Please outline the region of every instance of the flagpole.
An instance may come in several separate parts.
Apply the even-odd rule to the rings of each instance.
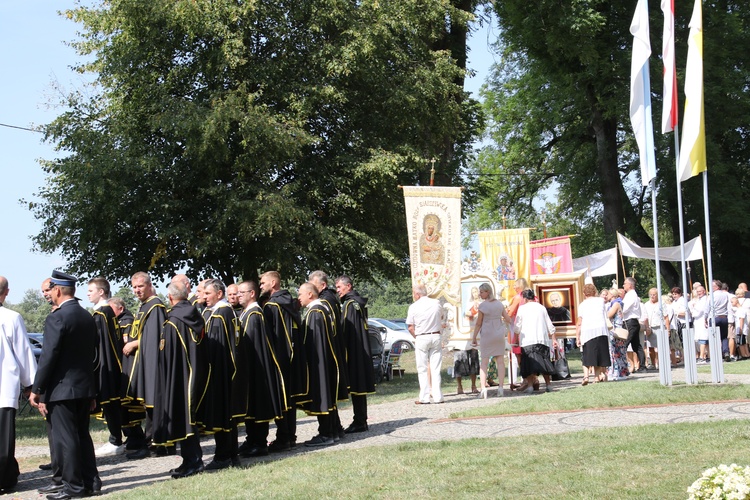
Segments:
[[[722,342],[720,336],[720,331],[716,324],[714,295],[712,283],[713,283],[712,258],[710,229],[709,208],[708,190],[707,169],[702,172],[703,178],[704,214],[705,219],[706,243],[706,249],[708,265],[708,276],[706,285],[710,290],[710,316],[711,321],[709,327],[709,350],[711,354],[711,361],[712,383],[722,383],[724,379],[722,348]]]
[[[676,168],[679,229],[682,280],[683,290],[683,298],[685,301],[685,324],[682,330],[683,334],[683,359],[685,375],[685,383],[689,385],[697,385],[697,367],[694,334],[694,330],[692,326],[692,316],[690,312],[689,303],[691,296],[691,292],[688,283],[686,266],[684,224],[682,193],[681,189],[682,185],[680,177],[679,166],[680,156],[679,133],[679,126],[675,125],[674,132]]]
[[[656,178],[652,178],[650,182],[652,197],[652,215],[654,231],[654,253],[656,269],[656,279],[658,298],[658,306],[660,327],[657,333],[657,344],[658,348],[657,355],[659,362],[659,367],[660,381],[662,385],[672,385],[670,351],[668,334],[664,320],[660,269],[659,244],[656,198]]]

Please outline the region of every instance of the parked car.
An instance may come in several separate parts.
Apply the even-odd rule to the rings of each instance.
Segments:
[[[397,325],[408,331],[408,328],[406,322],[406,318],[399,318],[395,319],[389,319],[387,320]]]
[[[27,333],[27,336],[32,349],[32,351],[37,361],[38,361],[41,354],[43,343],[43,333]]]
[[[385,336],[383,339],[385,352],[390,351],[390,347],[393,342],[399,341],[403,341],[407,344],[404,346],[404,350],[413,349],[414,345],[414,339],[407,328],[401,326],[386,319],[378,318],[368,318],[368,325],[377,327],[385,330]]]

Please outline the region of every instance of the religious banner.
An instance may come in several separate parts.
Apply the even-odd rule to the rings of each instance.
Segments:
[[[571,249],[569,236],[558,237],[535,240],[530,242],[531,265],[531,275],[569,273],[573,271]]]
[[[530,271],[529,228],[500,230],[488,231],[478,231],[478,235],[481,258],[484,262],[491,263],[494,270],[493,275],[502,289],[502,297],[507,300],[513,295],[513,282],[519,278],[529,279]]]
[[[458,304],[460,300],[461,249],[460,244],[461,220],[461,187],[434,187],[404,186],[404,193],[410,251],[412,282],[426,285],[429,296],[435,298],[443,297],[452,304]]]

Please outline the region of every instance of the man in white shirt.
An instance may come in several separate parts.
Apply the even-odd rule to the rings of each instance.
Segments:
[[[626,344],[632,346],[632,350],[637,354],[637,366],[632,367],[634,372],[646,371],[645,362],[645,355],[641,344],[640,337],[641,302],[635,290],[636,284],[636,280],[631,277],[626,277],[622,286],[626,292],[623,298],[623,316],[624,324],[628,332],[628,336]]]
[[[416,362],[420,387],[420,395],[415,404],[429,404],[431,394],[434,403],[443,403],[444,401],[441,389],[441,379],[440,375],[442,359],[441,335],[443,314],[442,306],[438,300],[428,297],[426,287],[422,284],[413,286],[413,297],[415,302],[409,307],[406,321],[409,331],[415,338],[415,348]]]
[[[28,340],[26,329],[22,317],[16,312],[8,309],[2,305],[9,293],[8,280],[0,275],[0,494],[11,492],[16,486],[19,474],[18,464],[15,458],[15,420],[21,387],[24,387],[27,396],[36,374],[37,364]]]

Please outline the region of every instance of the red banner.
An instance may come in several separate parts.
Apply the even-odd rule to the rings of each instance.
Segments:
[[[554,274],[569,273],[573,272],[571,248],[569,236],[557,237],[531,241],[530,245],[531,275]]]

